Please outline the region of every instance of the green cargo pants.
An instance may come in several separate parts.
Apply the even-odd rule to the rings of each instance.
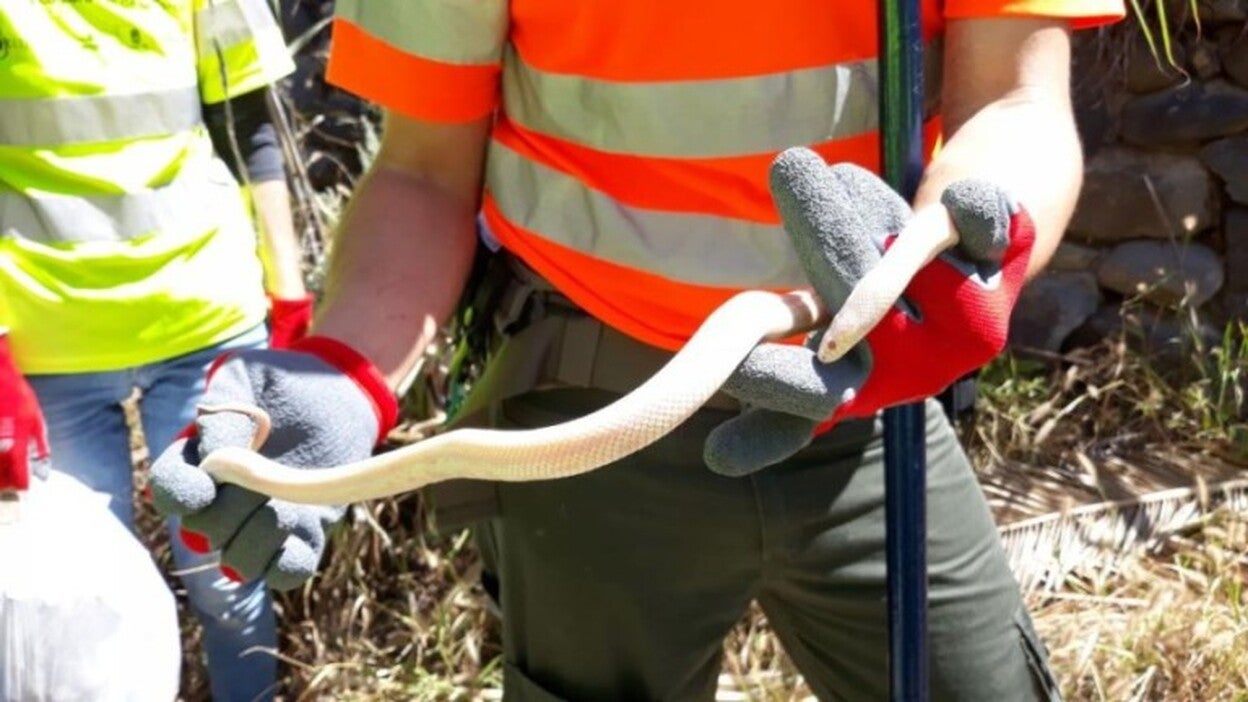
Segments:
[[[500,515],[482,529],[481,540],[500,579],[505,659],[505,693],[508,700],[705,700],[714,697],[724,637],[754,599],[759,602],[782,644],[822,700],[887,700],[883,464],[879,422],[859,422],[837,428],[790,461],[747,478],[724,478],[708,471],[701,460],[703,438],[728,413],[703,411],[655,446],[618,464],[578,477],[549,482],[497,484]],[[933,700],[1059,700],[1043,647],[1031,627],[980,488],[937,403],[928,402],[928,520],[930,673]],[[613,398],[600,391],[571,389],[528,394],[503,405],[503,427],[541,427],[585,414]]]
[[[494,515],[477,528],[484,558],[499,579],[503,621],[505,694],[508,700],[707,700],[716,690],[724,638],[753,599],[759,602],[781,642],[817,695],[823,700],[882,700],[887,698],[887,634],[883,457],[880,421],[845,422],[787,462],[745,478],[725,478],[708,471],[702,460],[703,441],[711,429],[732,414],[719,397],[672,434],[625,461],[581,476],[539,483],[442,483],[432,494],[444,525]],[[929,644],[932,700],[1059,700],[1043,646],[1033,631],[975,476],[937,402],[927,403],[928,490]],[[482,422],[503,428],[533,428],[562,422],[592,412],[652,373],[667,356],[603,327],[562,301],[554,298],[501,348],[475,395]]]

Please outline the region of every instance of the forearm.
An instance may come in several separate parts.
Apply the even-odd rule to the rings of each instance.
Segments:
[[[1025,206],[1036,225],[1036,236],[1028,271],[1032,275],[1047,264],[1059,242],[1073,210],[1081,181],[1082,161],[1076,133],[1060,108],[1021,96],[1016,101],[992,105],[966,123],[928,168],[915,200],[916,210],[937,204],[946,186],[955,181],[970,177],[984,179],[1002,186]]]
[[[251,184],[251,194],[257,218],[261,260],[264,268],[265,291],[276,298],[297,299],[306,295],[301,266],[300,245],[295,232],[290,206],[289,193],[284,180],[271,180]]]
[[[393,388],[397,388],[445,321],[453,314],[470,270],[476,244],[475,203],[450,194],[433,181],[382,166],[374,169],[361,181],[336,233],[326,283],[326,290],[313,327],[313,333],[327,335],[346,342],[370,359],[381,371]]]
[[[941,194],[951,182],[966,178],[980,178],[1001,186],[1024,205],[1036,224],[1036,241],[1030,258],[1029,273],[1033,274],[1045,266],[1059,242],[1074,208],[1082,180],[1082,157],[1068,93],[1069,74],[1066,70],[1038,72],[1043,80],[1018,79],[1019,85],[985,104],[964,93],[959,85],[946,88],[946,105],[953,108],[945,113],[946,143],[926,171],[915,200],[916,210],[937,206]],[[1065,27],[1056,26],[1033,34],[1027,41],[1044,44],[1037,54],[1069,56],[1069,36]],[[947,65],[946,74],[966,79],[981,69],[964,65]]]

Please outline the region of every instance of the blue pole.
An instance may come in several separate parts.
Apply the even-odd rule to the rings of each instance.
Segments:
[[[888,589],[890,698],[895,701],[916,702],[928,700],[926,529],[926,465],[924,408],[922,402],[888,409],[884,412],[885,436],[886,544]],[[881,169],[884,179],[908,201],[913,199],[923,168],[922,112],[924,97],[920,0],[879,0],[879,101],[881,144]]]

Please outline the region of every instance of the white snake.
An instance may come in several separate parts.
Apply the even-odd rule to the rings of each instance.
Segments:
[[[781,338],[812,328],[824,319],[824,311],[812,292],[802,291],[780,294],[757,291],[740,292],[715,310],[685,345],[662,369],[633,391],[594,413],[562,424],[531,430],[458,429],[345,466],[312,469],[287,467],[248,449],[229,447],[213,451],[199,465],[217,480],[232,483],[284,500],[310,504],[342,504],[399,494],[444,480],[468,478],[508,481],[528,481],[567,477],[605,466],[648,446],[677,427],[713,396],[760,340]],[[205,406],[202,411],[239,411],[254,417],[262,429],[268,421],[255,406]]]
[[[281,499],[306,504],[342,504],[400,494],[443,480],[466,478],[516,482],[568,477],[599,468],[645,448],[679,426],[713,396],[759,341],[790,336],[827,321],[825,309],[809,290],[780,294],[758,291],[740,292],[714,311],[686,344],[660,371],[632,392],[594,413],[562,424],[531,430],[458,429],[345,466],[312,469],[287,467],[246,448],[220,448],[206,457],[200,466],[219,481],[232,483]],[[958,239],[952,224],[917,235],[903,236],[886,252],[883,259],[861,280],[834,320],[821,353],[825,362],[845,352],[882,318],[917,271]],[[256,407],[220,406],[203,411],[239,411],[253,416],[261,430],[268,426],[268,417]],[[256,447],[264,440],[258,433]]]

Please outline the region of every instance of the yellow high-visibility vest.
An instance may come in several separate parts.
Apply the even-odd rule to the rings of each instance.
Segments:
[[[263,321],[266,309],[254,227],[239,186],[215,152],[202,121],[201,108],[268,85],[294,69],[280,32],[264,0],[5,0],[0,3],[0,326],[7,326],[18,366],[26,373],[65,373],[113,370],[168,359],[228,339]]]

